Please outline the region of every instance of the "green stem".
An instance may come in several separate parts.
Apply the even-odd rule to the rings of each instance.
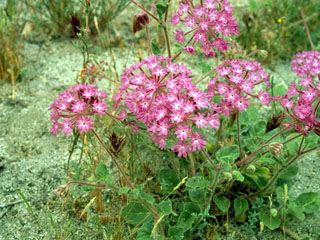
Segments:
[[[303,20],[303,21],[306,31],[308,38],[313,52],[315,50],[314,45],[312,41],[312,40],[309,30],[308,26],[305,19],[304,13],[302,9],[302,7],[300,4],[300,13]]]
[[[133,191],[135,188],[131,182],[126,175],[120,164],[119,164],[115,158],[115,157],[104,143],[98,135],[94,129],[92,129],[92,131],[100,143],[107,152],[118,169],[122,175],[126,182]],[[155,218],[155,222],[157,222],[159,220],[159,216],[154,206],[150,206],[140,197],[138,197],[138,200],[153,214]]]
[[[305,138],[305,136],[303,136],[300,143],[298,151],[298,154],[300,154],[302,148],[303,142]]]
[[[148,47],[149,55],[153,55],[152,50],[150,36],[148,25],[145,26],[146,31],[147,41]]]
[[[131,182],[126,175],[123,169],[119,163],[117,161],[112,153],[101,139],[98,135],[94,129],[92,129],[92,133],[93,132],[95,136],[103,147],[107,152],[118,169],[122,175],[126,182],[133,191],[135,188]]]
[[[216,170],[215,177],[213,182],[210,187],[210,191],[211,191],[208,200],[207,198],[207,202],[205,204],[204,209],[206,209],[209,205],[214,194],[216,188],[218,184],[219,174],[220,176],[220,170]]]
[[[208,160],[215,170],[217,172],[220,170],[214,163],[212,160],[205,151],[206,150],[202,150],[202,152],[206,158]]]
[[[159,23],[160,23],[159,19],[146,9],[141,5],[134,0],[130,0],[130,1],[145,12],[156,21]]]
[[[237,124],[237,132],[238,144],[240,153],[240,157],[239,155],[240,159],[241,159],[243,155],[242,150],[240,135],[240,118],[239,120],[240,116],[239,117],[240,113],[238,110],[236,116]]]
[[[169,39],[168,34],[166,23],[161,24],[163,25],[164,34],[165,36],[167,49],[169,59],[170,58],[172,57],[171,52],[170,43]]]
[[[278,132],[273,136],[271,137],[267,140],[255,151],[248,156],[243,159],[242,160],[235,163],[233,164],[236,164],[238,166],[243,164],[249,160],[251,159],[258,154],[260,150],[267,146],[267,144],[279,135],[283,133],[289,129],[284,128]]]
[[[196,85],[207,77],[211,74],[217,70],[214,69],[210,71],[206,74],[200,79],[194,83]]]

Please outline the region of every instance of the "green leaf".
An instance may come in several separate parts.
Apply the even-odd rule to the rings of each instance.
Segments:
[[[290,202],[288,205],[289,213],[296,217],[297,218],[302,221],[304,220],[305,216],[303,212],[303,208],[302,208],[293,202]]]
[[[178,226],[174,226],[169,228],[168,233],[169,237],[172,237],[169,239],[178,240],[183,240],[184,238],[184,228]]]
[[[174,187],[178,185],[180,181],[179,178],[179,177],[175,171],[170,169],[162,169],[159,173],[159,181],[162,187],[163,191],[167,192],[171,192],[174,188]]]
[[[167,138],[166,141],[166,145],[165,149],[169,150],[176,144],[176,140],[169,138]]]
[[[154,204],[155,200],[153,196],[142,191],[140,193],[140,197],[146,201],[147,202],[151,204]]]
[[[125,195],[130,191],[130,187],[123,187],[119,189],[118,192],[119,195]]]
[[[158,204],[157,208],[157,212],[161,215],[159,216],[165,216],[171,214],[173,212],[172,209],[172,202],[169,200],[165,201],[164,201]]]
[[[290,167],[289,167],[280,174],[279,177],[281,179],[287,180],[291,180],[293,178],[297,175],[299,168],[296,166],[292,166]]]
[[[300,143],[302,136],[299,137],[289,142],[285,145],[285,149],[289,152],[290,155],[294,155],[293,154],[297,153]],[[298,133],[294,133],[287,136],[285,140],[288,140],[300,134]]]
[[[320,204],[320,194],[316,192],[306,192],[308,193],[303,193],[298,196],[295,201],[296,204],[301,208],[303,208],[306,213],[311,213],[316,211],[319,210]]]
[[[84,191],[92,191],[96,189],[95,187],[89,186],[83,186],[80,188]]]
[[[185,212],[189,212],[190,214],[194,214],[196,215],[200,213],[201,211],[201,207],[198,203],[192,202],[187,202],[183,204],[183,208]]]
[[[129,194],[128,195],[129,198],[136,199],[138,198],[140,194],[140,190],[136,188],[136,189],[131,190]]]
[[[267,178],[265,176],[256,174],[251,174],[243,173],[244,176],[247,181],[251,183],[254,187],[260,190],[264,189],[263,188],[268,182]]]
[[[261,116],[256,108],[251,104],[246,110],[246,111],[248,115],[250,120],[254,122],[257,121],[260,117]]]
[[[257,147],[254,141],[252,140],[254,139],[249,138],[245,138],[242,140],[243,146],[243,147],[248,149],[249,151],[254,152],[257,148]]]
[[[210,71],[212,68],[210,65],[204,62],[198,62],[197,64],[198,68],[203,72],[201,73],[206,73]]]
[[[144,207],[141,203],[137,202],[130,202],[127,206],[123,207],[121,211],[121,214],[128,223],[133,224],[142,224],[148,222],[153,219],[153,217],[146,207]]]
[[[165,13],[167,6],[167,5],[166,1],[161,1],[157,3],[156,6],[156,10],[159,16],[160,21],[161,20],[163,16],[164,12]]]
[[[251,127],[249,132],[251,137],[263,136],[265,133],[266,125],[266,121],[262,120],[260,120],[255,122],[254,122],[252,126]]]
[[[190,229],[196,217],[196,216],[189,214],[191,213],[186,212],[182,212],[182,213],[179,217],[178,219],[177,226],[182,227],[184,231],[186,231]]]
[[[244,177],[240,171],[235,170],[231,172],[233,173],[232,174],[235,180],[242,182],[243,182],[245,178]]]
[[[213,201],[221,211],[225,213],[229,209],[230,205],[230,203],[229,199],[228,199],[224,196],[220,197],[216,196],[213,199]]]
[[[196,188],[204,189],[205,188],[208,186],[209,186],[210,182],[207,180],[202,176],[195,176],[193,177],[188,179],[186,183],[186,187],[195,189]]]
[[[202,189],[191,189],[189,190],[189,194],[190,200],[191,200],[195,202],[203,202],[205,197],[205,191]]]
[[[152,51],[155,55],[161,55],[162,52],[160,48],[156,42],[155,41],[151,41],[151,45]]]
[[[283,85],[278,84],[280,85],[275,85],[273,88],[274,97],[275,96],[285,95],[287,91],[287,87]]]
[[[267,164],[271,165],[276,163],[277,162],[273,159],[268,157],[260,157],[258,161],[262,164]]]
[[[137,232],[137,236],[136,239],[139,240],[149,240],[153,239],[152,235],[153,225],[152,223],[148,222],[146,223],[145,223],[141,226]]]
[[[109,175],[108,170],[105,164],[104,164],[100,162],[95,171],[95,173],[99,178],[99,179],[103,180],[107,180],[109,179]]]
[[[281,222],[280,218],[277,216],[272,216],[269,209],[260,211],[259,218],[264,224],[266,226],[271,230],[275,230],[276,229],[280,226]]]
[[[218,150],[216,154],[216,158],[220,161],[224,162],[233,163],[239,156],[239,147],[236,145],[233,145],[229,146],[223,147]]]
[[[304,143],[308,148],[312,148],[318,145],[319,145],[320,141],[320,137],[317,135],[313,133],[309,134],[305,139]]]
[[[249,7],[251,12],[256,12],[258,9],[258,5],[257,0],[249,0]]]
[[[249,205],[247,200],[242,198],[238,198],[234,199],[234,205],[235,215],[237,218],[241,218],[249,208]]]

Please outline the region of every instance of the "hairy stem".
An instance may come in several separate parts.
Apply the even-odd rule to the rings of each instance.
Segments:
[[[123,169],[120,164],[119,164],[110,150],[101,139],[98,135],[95,130],[92,129],[92,131],[102,146],[107,152],[118,169],[122,175],[124,179],[131,189],[134,190],[135,188],[131,182],[126,175]]]
[[[206,152],[205,150],[202,150],[202,152],[206,158],[208,160],[215,170],[217,173],[219,170],[219,169],[214,163],[210,157]]]
[[[134,0],[130,0],[131,2],[141,9],[156,21],[159,23],[160,23],[159,19],[150,12],[145,8]]]
[[[152,55],[153,54],[152,51],[151,43],[149,30],[148,25],[145,26],[147,39],[148,49],[149,55]]]
[[[300,4],[300,13],[305,27],[308,38],[313,52],[315,50],[314,45],[312,41],[308,26],[305,19],[304,13],[302,9],[302,7]]]

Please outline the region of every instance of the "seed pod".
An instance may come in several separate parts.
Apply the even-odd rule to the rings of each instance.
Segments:
[[[142,13],[136,14],[134,14],[133,27],[133,32],[135,33],[143,29],[143,27],[149,23],[149,18],[147,14],[148,13],[143,12]]]
[[[59,186],[56,190],[55,188],[55,193],[60,197],[61,197],[62,200],[66,200],[65,199],[68,195],[69,192],[68,189],[67,185],[63,185]]]
[[[320,136],[320,126],[318,126],[314,128],[314,131],[316,135]]]
[[[265,133],[269,132],[276,128],[280,126],[285,117],[285,115],[283,114],[281,114],[277,116],[274,116],[270,119],[268,121],[266,126],[266,130]]]
[[[278,157],[281,155],[283,147],[283,144],[275,142],[269,144],[269,149],[271,153]]]

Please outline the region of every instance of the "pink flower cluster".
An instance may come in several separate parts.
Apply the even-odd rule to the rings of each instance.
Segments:
[[[287,113],[288,117],[294,120],[290,123],[286,123],[287,127],[294,127],[298,131],[307,134],[312,129],[320,130],[320,123],[315,113],[320,103],[320,52],[315,51],[311,52],[306,52],[298,53],[295,59],[291,62],[292,70],[296,72],[301,79],[298,87],[294,82],[289,86],[287,94],[283,96],[278,97],[278,100]],[[318,81],[314,80],[317,76]]]
[[[164,57],[154,56],[150,56],[130,67],[122,76],[122,83],[119,88],[120,92],[114,96],[115,108],[119,107],[123,109],[120,113],[119,117],[124,119],[128,110],[130,114],[134,114],[136,118],[147,126],[147,131],[151,133],[154,141],[162,149],[166,148],[167,139],[173,139],[177,142],[171,149],[178,153],[178,157],[182,156],[186,157],[189,152],[203,149],[206,143],[201,134],[195,130],[198,128],[205,128],[208,126],[215,128],[219,128],[219,116],[211,111],[206,110],[211,103],[207,95],[196,88],[192,82],[190,77],[191,73],[183,64],[176,64]]]
[[[194,47],[195,43],[200,43],[203,51],[207,57],[211,56],[215,56],[213,49],[215,49],[221,52],[228,49],[228,42],[223,38],[238,34],[238,27],[236,22],[232,16],[232,8],[227,0],[210,0],[200,1],[200,5],[195,6],[193,0],[185,0],[180,3],[179,9],[176,13],[172,15],[171,22],[173,26],[175,26],[182,22],[186,28],[192,29],[187,32],[177,29],[175,33],[175,40],[182,43],[186,42],[185,37],[190,34],[191,36],[187,42],[188,46],[183,49],[193,55],[195,49]]]
[[[210,80],[208,84],[208,89],[214,97],[215,95],[223,96],[220,101],[219,106],[220,110],[218,111],[226,116],[228,116],[235,110],[243,111],[248,108],[249,104],[249,98],[258,98],[264,105],[269,105],[271,99],[268,93],[269,92],[259,91],[257,95],[253,92],[255,87],[260,84],[264,82],[269,88],[270,86],[268,79],[268,74],[266,73],[258,62],[243,60],[233,60],[229,61],[226,61],[222,64],[216,68],[216,75]]]
[[[90,116],[94,115],[95,113],[100,114],[106,114],[107,107],[103,99],[107,97],[106,93],[97,89],[94,85],[88,85],[78,84],[63,92],[59,95],[58,99],[54,101],[48,109],[52,111],[50,119],[53,120],[53,123],[51,131],[55,136],[61,128],[63,134],[70,134],[75,126],[79,129],[79,132],[87,132],[91,129],[93,129],[93,122]],[[59,118],[63,118],[61,122],[59,122]]]

